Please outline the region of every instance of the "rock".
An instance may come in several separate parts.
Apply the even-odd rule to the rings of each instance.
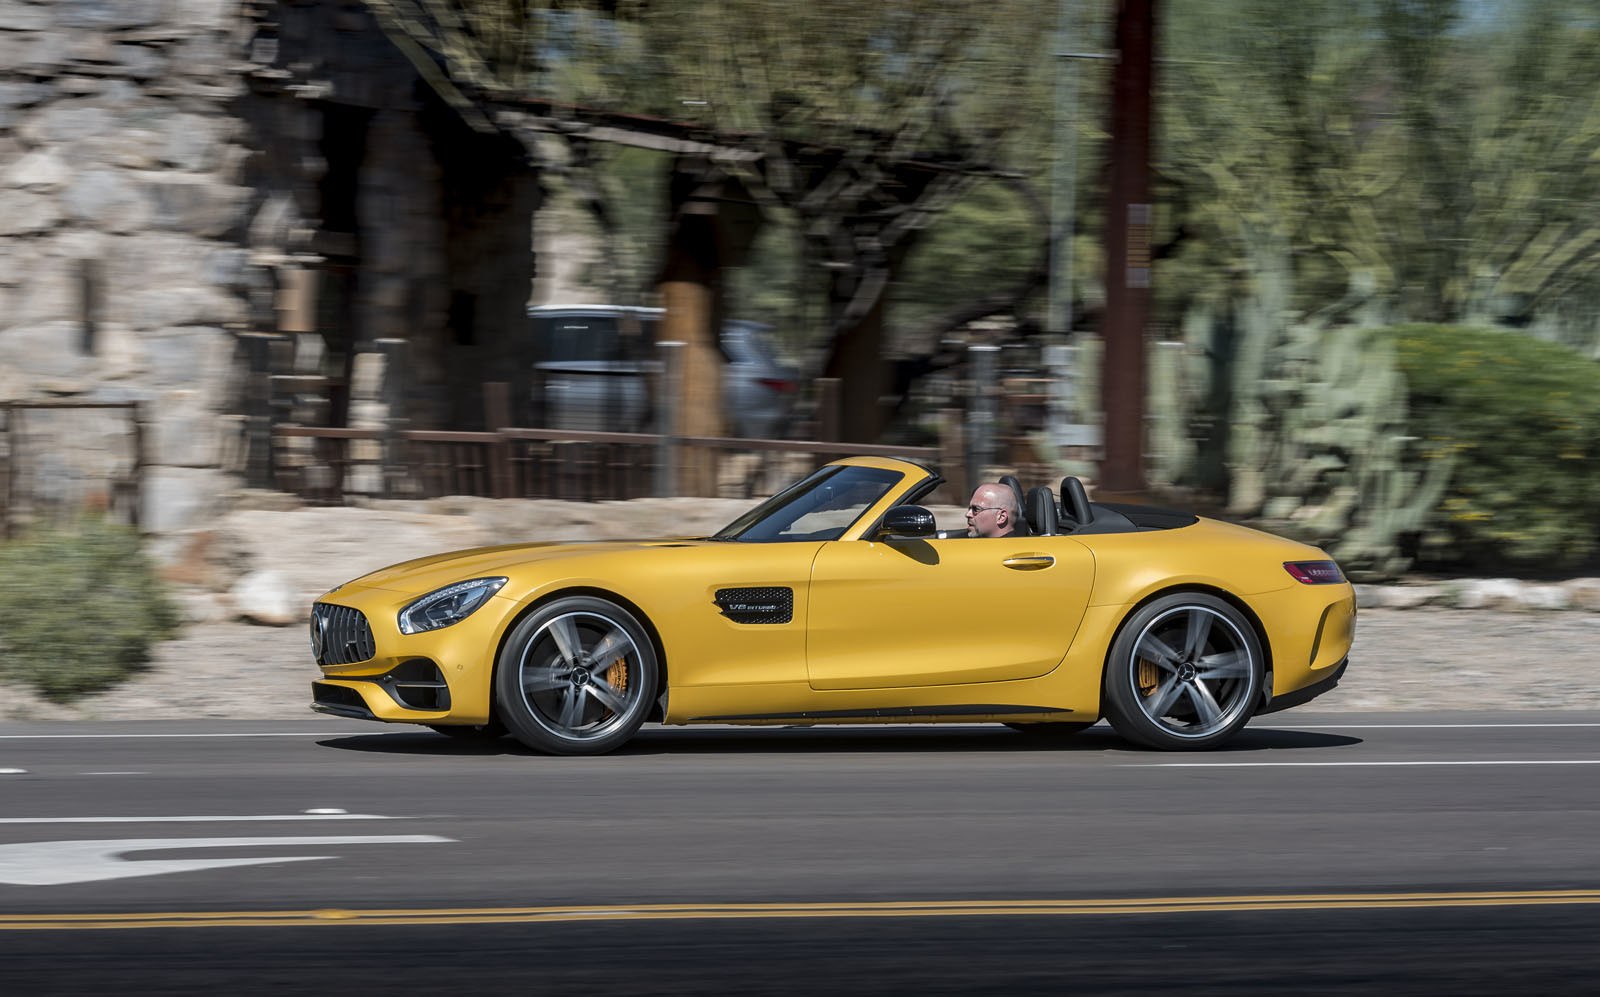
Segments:
[[[53,88],[47,84],[35,82],[0,81],[0,111],[33,106],[53,93]]]
[[[171,593],[184,623],[201,624],[219,623],[231,618],[229,607],[213,593],[186,589],[179,589]]]
[[[1562,585],[1550,584],[1528,584],[1523,586],[1519,598],[1521,605],[1527,609],[1550,611],[1567,609],[1571,604],[1571,595]]]
[[[1447,600],[1447,593],[1442,585],[1384,585],[1382,586],[1358,586],[1367,590],[1367,601],[1363,604],[1358,591],[1358,605],[1405,609],[1443,603]]]
[[[6,313],[0,316],[0,325],[29,325],[67,321],[80,325],[82,312],[79,270],[76,262],[39,255],[16,260],[20,287]],[[4,194],[0,192],[0,211],[3,211]]]
[[[277,571],[265,570],[248,573],[229,590],[228,601],[235,615],[250,622],[271,626],[289,626],[303,622],[309,613],[309,607],[299,605],[284,576]]]
[[[66,183],[69,177],[69,172],[65,163],[54,148],[33,151],[11,164],[0,178],[0,183],[9,188],[47,192],[56,190]]]
[[[149,199],[131,177],[122,171],[98,169],[85,172],[73,180],[62,199],[62,205],[70,217],[102,230],[117,233],[131,233],[149,225],[154,210]]]
[[[161,157],[164,164],[181,170],[197,172],[215,167],[217,157],[219,124],[216,118],[187,113],[172,115],[161,126],[163,141]]]
[[[55,198],[37,192],[14,190],[0,190],[0,237],[31,234],[50,230],[60,221],[61,213]]]
[[[1569,605],[1573,608],[1593,612],[1600,612],[1600,578],[1582,578],[1568,581],[1562,584],[1568,595]]]
[[[1464,609],[1530,610],[1549,611],[1568,609],[1574,602],[1570,591],[1562,585],[1532,583],[1503,578],[1499,579],[1464,579],[1449,584],[1456,593],[1454,605]]]
[[[148,459],[156,463],[178,467],[212,467],[219,463],[219,425],[211,406],[206,403],[202,392],[194,390],[176,390],[162,393],[149,420]]]
[[[6,61],[2,64],[11,71],[42,77],[54,77],[68,60],[68,39],[60,32],[44,31],[34,33],[18,34],[5,39],[12,43],[5,48]],[[0,37],[7,36],[10,32],[0,32]]]
[[[38,379],[55,378],[77,379],[92,374],[96,365],[95,358],[82,350],[82,325],[76,322],[55,321],[0,330],[0,363],[26,370]]]
[[[127,299],[124,313],[132,327],[143,329],[189,326],[222,326],[243,317],[243,304],[241,300],[213,289],[194,286],[166,286],[133,293]]]
[[[62,101],[40,108],[20,131],[23,138],[31,144],[42,147],[57,146],[99,136],[114,130],[110,112],[102,107],[82,101]]]
[[[63,26],[101,31],[144,27],[164,23],[170,16],[170,0],[55,0],[56,17]]]
[[[233,488],[233,480],[224,472],[208,469],[146,466],[140,504],[142,530],[151,533],[171,533],[212,521],[220,504],[220,497]]]
[[[203,236],[219,236],[235,227],[240,219],[249,194],[242,188],[218,182],[208,176],[154,171],[142,173],[141,178],[152,205],[152,225],[157,228]]]
[[[227,378],[227,366],[233,345],[232,337],[221,328],[207,326],[184,326],[143,333],[140,339],[150,385],[166,388],[191,388],[215,400]]]
[[[51,27],[49,16],[49,9],[19,0],[0,0],[0,31],[41,31]]]
[[[151,545],[152,556],[156,559],[161,577],[169,583],[214,593],[227,591],[238,579],[249,571],[251,562],[242,538],[236,533],[223,529],[205,527],[188,530],[156,539]]]

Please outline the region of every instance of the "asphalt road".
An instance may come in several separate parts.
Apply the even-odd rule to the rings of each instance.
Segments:
[[[1164,755],[1133,750],[1105,727],[1044,747],[998,727],[778,730],[648,729],[624,753],[593,759],[547,759],[505,742],[461,744],[426,731],[341,721],[0,724],[0,993],[361,993],[402,984],[416,992],[489,986],[629,993],[778,992],[1185,992],[1592,992],[1600,901],[1600,713],[1324,714],[1295,711],[1263,718],[1224,752]]]

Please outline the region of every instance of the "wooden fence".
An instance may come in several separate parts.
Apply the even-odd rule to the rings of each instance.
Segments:
[[[729,497],[754,497],[769,494],[819,463],[846,454],[893,456],[935,463],[941,458],[938,448],[861,445],[819,441],[759,440],[715,437],[668,437],[646,434],[519,428],[483,432],[365,429],[277,425],[272,428],[272,474],[275,487],[316,503],[342,504],[352,497],[413,498],[466,495],[500,498],[542,498],[589,501],[684,494],[677,484],[679,463],[691,450],[713,460],[717,494]]]
[[[93,402],[69,400],[0,401],[0,536],[12,537],[23,527],[62,521],[88,510],[101,512],[137,528],[141,520],[141,497],[146,459],[144,414],[139,402]]]

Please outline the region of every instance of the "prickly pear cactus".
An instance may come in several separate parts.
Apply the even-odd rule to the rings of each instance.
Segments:
[[[1424,448],[1407,431],[1407,388],[1388,339],[1366,329],[1300,323],[1289,327],[1260,351],[1262,374],[1249,399],[1238,399],[1249,421],[1249,433],[1235,433],[1236,468],[1247,469],[1246,492],[1234,491],[1235,510],[1259,515],[1284,532],[1326,547],[1353,578],[1387,578],[1407,569],[1417,539],[1425,533],[1450,481],[1451,463],[1448,453]],[[1254,508],[1239,508],[1240,500],[1248,500]]]

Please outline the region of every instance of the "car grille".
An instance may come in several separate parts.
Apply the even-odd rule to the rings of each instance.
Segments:
[[[351,608],[318,602],[314,604],[310,625],[312,648],[318,665],[333,665],[350,664],[368,660],[375,655],[375,641],[368,621],[360,611]]]

